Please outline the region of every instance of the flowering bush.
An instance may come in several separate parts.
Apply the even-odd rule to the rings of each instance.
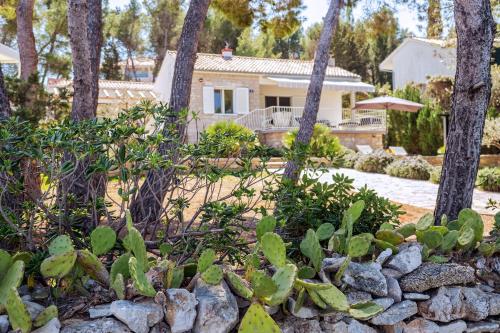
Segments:
[[[386,174],[396,177],[412,179],[423,180],[428,180],[430,177],[430,173],[432,166],[424,159],[420,156],[413,157],[408,157],[396,160],[386,167]]]
[[[394,157],[381,149],[369,154],[365,155],[361,155],[357,160],[354,166],[355,169],[359,171],[369,172],[376,173],[385,173],[385,169],[388,165],[394,161]]]
[[[484,168],[479,170],[476,181],[476,185],[482,189],[488,191],[496,192],[500,192],[500,167],[493,167],[489,168]]]
[[[345,147],[342,157],[342,167],[349,168],[353,169],[356,162],[361,155],[353,150],[346,148]]]
[[[439,184],[441,175],[442,168],[440,167],[433,167],[430,172],[430,181],[435,184]]]

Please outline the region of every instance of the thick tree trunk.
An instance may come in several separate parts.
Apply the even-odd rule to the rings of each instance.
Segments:
[[[3,118],[7,118],[11,116],[12,112],[11,111],[10,103],[8,97],[4,81],[3,73],[0,65],[0,120]]]
[[[178,44],[170,100],[170,107],[173,113],[165,125],[164,136],[170,139],[167,143],[161,144],[159,148],[160,153],[175,162],[178,158],[178,146],[185,138],[185,124],[179,118],[180,111],[189,107],[192,79],[199,38],[211,0],[191,0]],[[161,218],[162,204],[168,189],[175,176],[175,168],[148,171],[145,182],[141,186],[138,197],[131,204],[130,209],[132,217],[135,223],[152,223],[157,221]],[[175,124],[175,128],[172,132],[172,124]]]
[[[34,0],[19,0],[16,10],[17,36],[21,66],[21,79],[27,81],[31,76],[37,72],[38,59],[33,29],[33,20]]]
[[[439,223],[440,218],[444,213],[451,219],[457,218],[459,211],[464,208],[471,207],[473,191],[478,168],[485,117],[491,95],[491,81],[490,66],[492,45],[495,33],[495,27],[489,0],[454,0],[455,21],[457,36],[457,67],[453,94],[450,127],[447,139],[447,144],[435,212],[436,223]]]
[[[342,5],[342,0],[331,0],[329,8],[324,20],[323,29],[316,50],[313,70],[306,99],[303,116],[300,122],[299,130],[296,139],[292,148],[297,152],[291,160],[287,162],[284,173],[284,177],[296,182],[299,176],[302,165],[304,161],[301,155],[298,151],[309,144],[312,136],[317,117],[326,69],[328,65],[330,45],[338,22],[339,13]]]

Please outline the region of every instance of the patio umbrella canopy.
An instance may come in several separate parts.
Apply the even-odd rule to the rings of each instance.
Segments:
[[[424,105],[414,102],[403,99],[390,96],[382,96],[371,99],[360,101],[355,103],[354,109],[382,110],[394,110],[410,112],[416,112],[421,109]]]
[[[17,51],[11,48],[6,46],[7,45],[0,44],[0,63],[7,64],[16,64],[20,62],[20,60],[19,55]]]

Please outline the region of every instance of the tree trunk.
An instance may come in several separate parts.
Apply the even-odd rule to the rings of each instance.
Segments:
[[[20,0],[16,9],[17,37],[21,67],[21,79],[27,81],[31,76],[37,72],[38,59],[33,29],[33,20],[34,0]]]
[[[455,21],[457,36],[457,66],[452,101],[450,127],[447,139],[447,144],[435,212],[436,223],[439,223],[440,217],[445,213],[451,220],[456,219],[460,210],[464,208],[471,207],[474,185],[478,169],[485,117],[491,95],[491,81],[490,66],[492,45],[495,33],[495,27],[489,0],[454,0],[454,7]]]
[[[159,148],[160,153],[175,162],[178,158],[178,146],[184,140],[186,128],[183,121],[178,121],[180,111],[189,107],[192,79],[199,38],[211,0],[192,0],[185,18],[178,44],[170,100],[170,106],[173,115],[165,122],[164,136],[171,139],[166,143],[162,143]],[[175,168],[169,168],[158,170],[152,170],[148,172],[145,182],[141,186],[138,197],[131,202],[130,210],[134,223],[152,223],[158,221],[161,217],[161,207],[168,189],[175,176]],[[171,129],[175,123],[175,134]]]
[[[317,46],[312,74],[305,103],[304,111],[297,136],[292,148],[296,153],[292,159],[287,162],[284,173],[284,177],[296,182],[299,176],[304,159],[298,151],[308,145],[309,145],[317,118],[325,74],[329,59],[329,51],[332,40],[338,21],[339,14],[343,0],[331,0],[328,11],[325,18],[322,32]]]
[[[0,67],[0,120],[6,118],[10,117],[12,113],[11,110],[10,104],[5,86],[3,74],[1,66]]]

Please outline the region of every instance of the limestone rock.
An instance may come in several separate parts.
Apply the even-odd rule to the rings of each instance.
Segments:
[[[92,321],[75,321],[68,325],[64,327],[61,331],[61,333],[131,333],[130,329],[125,325],[119,321],[115,319],[111,318],[103,318]]]
[[[476,323],[469,323],[467,326],[466,332],[469,333],[474,333],[493,332],[497,332],[498,329],[500,325],[498,323],[490,322],[480,322]]]
[[[198,314],[193,329],[193,333],[228,333],[238,324],[238,306],[235,298],[230,291],[228,285],[223,281],[217,285],[210,285],[206,283],[201,279],[198,279],[195,286],[194,293],[198,301]]]
[[[9,328],[9,323],[8,316],[6,315],[0,315],[0,333],[7,333]]]
[[[406,300],[392,306],[384,312],[376,316],[369,321],[375,325],[393,325],[407,318],[408,318],[417,313],[418,310],[415,302]]]
[[[387,277],[391,277],[397,279],[397,280],[401,278],[403,275],[404,274],[399,271],[394,269],[388,268],[383,268],[381,271],[384,276]]]
[[[58,318],[53,318],[43,326],[31,332],[34,333],[58,333],[60,332],[61,324]]]
[[[352,262],[349,265],[344,275],[343,279],[345,283],[354,288],[360,290],[365,291],[378,296],[387,296],[387,284],[386,279],[379,270],[369,264],[361,264]]]
[[[376,258],[375,262],[381,265],[385,265],[383,264],[390,258],[393,253],[391,249],[389,248],[381,252],[377,258]]]
[[[322,323],[323,331],[326,333],[378,333],[375,329],[367,325],[363,324],[356,320],[351,318],[346,318],[345,321],[340,321],[336,323],[332,324],[326,324]]]
[[[287,316],[283,323],[278,323],[283,333],[324,333],[320,325],[319,321],[315,319],[311,320],[302,319],[291,316]]]
[[[386,265],[389,268],[397,270],[403,274],[407,274],[413,271],[419,267],[422,263],[421,246],[418,244],[413,244],[403,247],[402,245],[400,248],[400,252],[391,258]]]
[[[489,316],[491,316],[500,315],[500,294],[494,293],[487,293],[487,295],[489,299]]]
[[[170,326],[172,333],[179,333],[188,331],[192,329],[196,315],[196,307],[198,303],[195,296],[185,289],[168,289],[166,292],[166,297],[165,310],[166,320]]]
[[[448,322],[458,319],[466,319],[476,321],[485,319],[489,313],[489,298],[486,293],[482,292],[479,288],[453,287],[441,287],[435,296],[425,302],[420,302],[418,306],[419,312],[424,318],[435,321]]]
[[[134,333],[148,333],[150,328],[162,320],[164,316],[163,309],[161,306],[153,302],[136,303],[124,300],[119,300],[111,303],[110,309],[112,314],[118,319],[127,325]]]
[[[294,299],[290,297],[288,300],[288,311],[294,316],[298,318],[304,319],[308,319],[316,317],[319,313],[319,312],[316,308],[305,305],[301,306],[301,307],[298,311],[294,311],[294,308],[296,303]]]
[[[160,322],[151,328],[150,332],[148,333],[171,333],[171,331],[169,327],[164,321]]]
[[[475,281],[474,270],[472,267],[451,263],[442,264],[426,263],[401,279],[400,284],[403,291],[408,292],[423,292],[430,289],[448,285],[458,285],[471,283]]]
[[[406,324],[402,321],[392,325],[386,325],[382,326],[382,331],[385,333],[403,333],[405,332]]]
[[[45,307],[37,303],[25,300],[23,300],[24,305],[25,303],[26,308],[29,313],[32,320],[35,320],[38,315],[45,309]]]
[[[430,299],[430,296],[426,294],[418,293],[404,293],[403,295],[404,299],[412,300],[417,301],[421,301]]]
[[[109,317],[113,315],[111,311],[111,304],[102,304],[88,309],[89,314],[89,318],[93,319],[105,317]]]
[[[461,320],[457,320],[446,325],[441,325],[439,329],[439,333],[461,333],[465,332],[467,328],[467,324],[465,322]]]
[[[406,324],[406,326],[404,330],[404,333],[439,333],[439,326],[435,323],[431,321],[427,320],[423,318],[417,318]]]
[[[397,280],[391,277],[387,277],[386,280],[387,282],[388,294],[387,296],[393,299],[396,303],[401,301],[402,299],[402,291]]]
[[[394,299],[393,299],[389,297],[384,297],[386,298],[378,298],[373,300],[373,302],[377,304],[383,308],[385,310],[387,309],[394,304]]]
[[[345,261],[346,257],[333,257],[329,258],[324,258],[322,264],[322,270],[325,272],[331,273],[332,272],[336,272],[340,267],[344,261]]]
[[[354,291],[347,292],[346,294],[349,304],[350,305],[367,302],[372,300],[372,297],[370,293],[362,291],[358,291],[354,290]]]

